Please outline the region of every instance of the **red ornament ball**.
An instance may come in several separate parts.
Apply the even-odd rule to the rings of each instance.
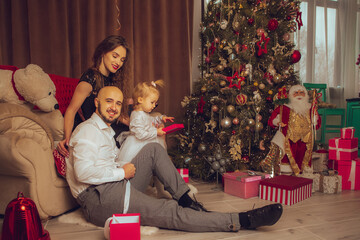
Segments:
[[[287,16],[286,19],[287,20],[289,21],[293,18],[291,16]]]
[[[291,56],[291,61],[292,63],[296,63],[300,61],[301,57],[301,53],[297,50],[294,50]]]
[[[254,19],[253,18],[249,18],[248,21],[248,23],[250,26],[254,24]]]
[[[212,107],[212,111],[215,112],[217,112],[219,109],[217,105],[213,105]]]
[[[270,21],[269,19],[268,25],[268,29],[271,31],[273,31],[277,29],[278,27],[278,21],[275,19],[271,19]]]
[[[210,63],[211,61],[210,57],[206,57],[205,60],[206,63]]]

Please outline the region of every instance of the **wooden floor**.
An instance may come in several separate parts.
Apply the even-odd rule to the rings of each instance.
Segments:
[[[291,240],[302,239],[306,240],[313,239],[360,239],[360,191],[352,191],[346,190],[339,194],[333,195],[318,193],[314,193],[312,197],[296,204],[291,206],[284,206],[284,211],[282,216],[278,223],[273,226],[266,227],[262,227],[256,230],[241,230],[236,233],[225,233],[221,232],[209,233],[191,233],[179,231],[166,230],[162,229],[150,236],[142,236],[141,240],[172,240],[176,239],[207,240],[224,239],[229,240],[240,239],[263,240],[282,239]],[[239,198],[226,194],[214,184],[194,182],[190,182],[198,189],[197,199],[205,205],[208,210],[226,212],[239,212],[258,207],[272,203],[272,202],[256,198],[244,199]],[[71,224],[60,223],[56,217],[43,224],[49,232],[52,240],[100,240],[104,239],[103,230],[95,227],[87,227]],[[0,224],[2,225],[3,219],[0,219]]]

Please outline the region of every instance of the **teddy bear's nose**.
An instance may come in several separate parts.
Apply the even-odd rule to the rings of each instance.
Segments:
[[[59,105],[57,104],[55,104],[54,107],[54,109],[59,109]]]

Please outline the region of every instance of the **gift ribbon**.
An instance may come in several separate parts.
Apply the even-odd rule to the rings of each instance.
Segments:
[[[349,138],[352,138],[350,139],[354,138],[354,131],[355,133],[354,127],[345,127],[347,128],[342,128],[341,131],[341,138],[345,138],[346,134],[346,130],[350,130],[351,133]]]
[[[340,159],[340,151],[345,152],[353,152],[357,150],[358,148],[356,147],[351,149],[347,149],[339,148],[339,144],[340,138],[336,138],[334,139],[335,145],[335,147],[330,147],[329,145],[329,150],[335,150],[336,152],[336,159]]]
[[[355,183],[356,163],[358,161],[352,160],[351,168],[350,173],[350,175],[348,181],[352,182],[351,183],[351,190],[354,190],[355,188]]]

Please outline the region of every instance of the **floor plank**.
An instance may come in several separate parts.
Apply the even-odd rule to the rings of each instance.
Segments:
[[[182,239],[203,240],[212,240],[219,239],[223,240],[248,239],[254,240],[259,239],[273,240],[290,239],[295,240],[322,239],[347,239],[351,240],[360,239],[360,191],[352,191],[346,190],[339,194],[330,194],[314,193],[312,197],[291,206],[284,206],[284,212],[278,223],[273,226],[260,228],[257,230],[242,230],[236,233],[224,233],[220,232],[204,233],[193,233],[161,229],[153,235],[148,236],[142,235],[142,240],[178,240]],[[257,198],[243,199],[226,194],[215,184],[191,181],[192,184],[197,188],[199,192],[196,196],[197,200],[201,202],[211,211],[230,212],[239,212],[273,203],[271,202]],[[74,224],[68,224],[59,222],[57,218],[42,223],[49,232],[52,240],[100,240],[104,239],[103,229],[94,227],[87,227]],[[2,227],[3,219],[0,219],[0,223]]]

